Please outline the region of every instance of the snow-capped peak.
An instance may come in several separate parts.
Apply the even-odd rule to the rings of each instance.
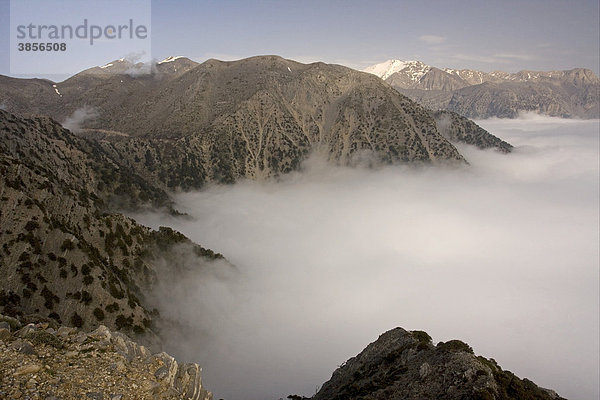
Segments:
[[[409,68],[416,71],[422,72],[423,75],[425,73],[431,68],[422,62],[413,60],[405,61],[393,59],[394,60],[388,60],[382,63],[371,66],[364,69],[363,72],[371,73],[385,80],[393,74],[403,70]]]
[[[172,62],[180,58],[184,58],[184,56],[170,56],[159,62],[157,63],[160,64]]]

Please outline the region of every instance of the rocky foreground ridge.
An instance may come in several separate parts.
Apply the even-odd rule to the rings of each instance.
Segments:
[[[132,341],[124,334],[110,331],[103,325],[88,334],[75,328],[56,325],[54,321],[23,325],[17,320],[0,314],[0,399],[60,400],[75,399],[109,400],[146,399],[160,400],[177,399],[210,400],[213,395],[202,386],[201,368],[194,363],[180,364],[172,357],[165,353],[152,354],[148,349]]]
[[[368,345],[360,354],[350,359],[334,372],[330,380],[324,384],[312,400],[410,400],[433,399],[458,400],[558,400],[563,399],[553,391],[539,387],[529,380],[519,378],[509,371],[503,370],[494,360],[475,355],[471,347],[459,340],[452,340],[434,345],[430,336],[422,331],[407,331],[401,328],[395,328],[381,335],[378,340]]]

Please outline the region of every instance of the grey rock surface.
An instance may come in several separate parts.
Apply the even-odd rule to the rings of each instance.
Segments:
[[[468,345],[458,340],[432,345],[430,336],[421,331],[410,332],[400,328],[396,328],[383,334],[355,357],[351,358],[334,372],[330,380],[324,383],[312,400],[342,400],[367,399],[371,400],[464,399],[539,399],[562,399],[556,393],[539,387],[527,379],[520,379],[508,371],[504,371],[492,359],[476,356]]]
[[[600,118],[600,81],[593,71],[582,68],[559,71],[520,71],[516,73],[509,73],[501,71],[487,72],[464,69],[437,68],[418,62],[409,62],[404,69],[391,73],[382,70],[378,73],[391,85],[401,93],[424,106],[433,110],[449,110],[469,118],[479,119],[492,117],[507,118],[517,118],[522,111],[567,118]],[[413,64],[419,64],[418,75],[414,72]]]

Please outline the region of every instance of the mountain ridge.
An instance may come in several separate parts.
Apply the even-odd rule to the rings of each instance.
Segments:
[[[131,170],[120,165],[95,142],[76,136],[48,117],[24,118],[0,110],[0,217],[2,222],[0,238],[0,312],[12,316],[38,315],[58,322],[86,329],[96,328],[101,323],[113,329],[133,334],[151,345],[159,345],[160,313],[149,299],[153,290],[166,274],[185,271],[192,265],[199,270],[217,264],[226,269],[234,269],[222,256],[195,244],[181,234],[165,227],[154,231],[115,211],[148,205],[169,208],[170,200],[167,193]],[[176,261],[182,259],[180,253],[185,249],[189,255],[190,265]],[[164,259],[171,259],[171,272],[163,269]]]
[[[242,60],[226,62],[211,59],[197,66],[182,58],[156,66],[147,74],[131,75],[124,73],[132,68],[126,61],[108,63],[106,68],[93,67],[55,85],[28,80],[0,77],[0,101],[11,112],[45,114],[63,122],[80,110],[91,109],[89,118],[81,121],[75,130],[91,135],[99,131],[104,137],[111,132],[126,139],[110,144],[114,151],[134,153],[124,158],[143,160],[148,155],[148,163],[161,168],[162,156],[166,156],[169,164],[185,160],[188,164],[175,167],[186,177],[164,177],[163,181],[174,181],[172,187],[188,181],[192,188],[209,181],[232,182],[243,177],[258,178],[273,177],[296,169],[312,150],[324,152],[330,162],[349,166],[366,152],[375,160],[390,164],[408,162],[465,162],[455,147],[437,132],[434,121],[425,109],[395,91],[375,77],[341,66],[319,63],[303,64],[276,56],[258,56]],[[145,149],[138,151],[131,146],[126,150],[128,139]],[[162,65],[179,68],[172,71],[159,71]],[[190,68],[182,72],[178,66],[186,63]],[[171,167],[163,173],[171,174]]]
[[[549,115],[570,118],[600,118],[600,80],[591,70],[583,68],[574,68],[569,70],[541,71],[522,70],[515,73],[510,73],[501,71],[487,72],[465,69],[439,68],[420,63],[422,73],[416,80],[413,70],[404,66],[403,62],[398,60],[389,60],[383,63],[368,67],[362,71],[373,73],[383,79],[400,92],[421,104],[434,110],[444,109],[458,113],[469,118],[487,118],[492,117],[515,118],[523,111],[531,111]]]

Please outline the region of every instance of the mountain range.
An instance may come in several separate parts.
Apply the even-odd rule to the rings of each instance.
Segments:
[[[552,116],[571,118],[600,118],[600,80],[591,70],[580,68],[562,71],[522,71],[511,73],[501,71],[487,72],[465,69],[439,68],[416,61],[390,60],[365,68],[364,71],[380,77],[400,92],[423,105],[434,110],[442,109],[452,111],[469,118],[515,118],[522,112],[535,112]]]
[[[340,66],[321,63],[303,64],[273,56],[262,56],[231,62],[212,60],[199,64],[184,57],[171,57],[150,67],[119,60],[86,70],[60,83],[37,79],[0,78],[0,102],[7,111],[23,115],[47,115],[73,129],[78,135],[93,138],[117,160],[140,175],[159,183],[163,189],[183,189],[198,188],[209,182],[233,182],[242,177],[257,179],[276,176],[299,168],[303,160],[312,152],[319,152],[334,164],[349,165],[365,162],[401,163],[406,162],[465,162],[451,142],[438,131],[430,111],[401,95],[374,76]]]

